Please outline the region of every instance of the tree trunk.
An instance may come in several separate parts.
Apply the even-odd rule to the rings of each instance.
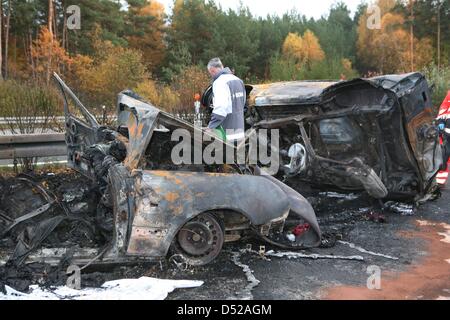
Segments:
[[[48,3],[48,29],[50,33],[51,39],[52,43],[53,42],[54,36],[53,27],[54,5],[53,0],[49,0]],[[49,49],[48,56],[49,60],[47,64],[46,84],[49,85],[50,81],[51,74],[52,54],[50,47]]]
[[[4,78],[7,79],[8,77],[8,61],[9,53],[8,55],[9,45],[9,37],[10,27],[11,7],[11,2],[12,1],[8,0],[8,12],[6,24],[6,28],[5,33],[6,31],[5,38],[5,47],[4,66]]]
[[[32,51],[33,43],[32,32],[30,29],[28,32],[28,39],[29,51],[30,63],[32,70],[33,79],[36,79],[35,63],[33,58]]]
[[[52,0],[53,6],[52,4],[53,9],[52,12],[52,16],[53,24],[52,22],[53,28],[53,34],[55,39],[58,39],[58,28],[57,21],[56,17],[57,13],[55,9],[54,0]]]
[[[3,65],[2,57],[3,57],[2,53],[2,49],[3,31],[3,14],[2,1],[0,0],[0,80],[3,80],[3,73],[2,69]]]
[[[53,0],[48,0],[48,29],[51,35],[53,36],[53,14],[54,16],[53,10],[54,12]]]
[[[439,1],[437,5],[438,6],[437,15],[437,60],[438,70],[440,70],[441,60],[441,53],[440,55],[441,47],[441,26],[440,15],[442,3]]]
[[[67,45],[66,39],[67,31],[67,16],[65,4],[65,1],[63,1],[63,21],[62,38],[62,45],[63,49],[68,50]]]

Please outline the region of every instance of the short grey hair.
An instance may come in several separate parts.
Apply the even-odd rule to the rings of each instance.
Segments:
[[[216,68],[222,69],[223,67],[223,65],[220,59],[221,58],[215,57],[217,58],[213,58],[208,62],[207,67],[209,69],[213,67]]]

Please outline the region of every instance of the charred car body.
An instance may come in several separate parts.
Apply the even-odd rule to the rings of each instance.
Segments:
[[[401,75],[390,75],[371,78],[336,82],[308,81],[298,81],[246,86],[248,95],[246,115],[247,128],[255,128],[280,129],[280,155],[283,162],[279,174],[288,179],[297,179],[322,188],[336,188],[346,190],[366,190],[373,198],[403,198],[419,200],[426,198],[435,190],[434,178],[442,163],[443,158],[437,131],[433,122],[436,113],[432,105],[429,87],[425,78],[419,72]],[[203,95],[203,104],[209,106],[212,93],[210,87]]]
[[[212,261],[220,252],[224,242],[235,241],[248,233],[254,233],[271,242],[286,238],[290,224],[306,226],[303,233],[297,236],[296,241],[289,243],[290,247],[298,249],[317,246],[321,240],[320,230],[312,206],[297,192],[270,176],[258,176],[259,168],[229,164],[175,165],[171,159],[172,147],[179,141],[171,141],[172,132],[177,129],[184,129],[192,134],[192,145],[197,133],[203,134],[202,130],[159,109],[127,90],[119,94],[117,128],[100,126],[93,115],[88,111],[65,83],[55,74],[54,76],[63,96],[66,127],[66,140],[69,166],[81,173],[97,184],[101,199],[99,205],[104,214],[99,224],[104,231],[110,232],[110,238],[105,248],[81,249],[71,257],[72,263],[80,264],[89,262],[95,257],[95,263],[115,263],[158,260],[164,257],[170,252],[185,264],[201,265]],[[10,259],[24,262],[31,252],[30,248],[36,248],[39,243],[35,239],[44,240],[58,224],[58,220],[49,228],[41,228],[38,220],[30,243],[20,242]],[[58,261],[57,257],[48,253],[35,258],[34,262]],[[10,231],[21,227],[19,223],[5,229],[4,236]],[[36,219],[39,214],[22,216]],[[65,215],[71,216],[71,212],[66,208]]]

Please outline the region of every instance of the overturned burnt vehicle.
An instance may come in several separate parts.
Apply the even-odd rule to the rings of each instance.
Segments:
[[[442,151],[439,145],[439,136],[433,121],[436,113],[432,105],[430,91],[426,80],[420,72],[401,75],[388,75],[371,78],[334,82],[312,81],[293,81],[250,86],[246,85],[247,95],[246,122],[247,128],[279,129],[280,141],[279,153],[282,160],[278,174],[284,178],[307,182],[320,188],[350,190],[366,190],[374,199],[397,198],[419,201],[427,199],[436,191],[435,177],[443,161]],[[209,106],[211,102],[211,88],[207,88],[202,98],[203,105]]]
[[[158,260],[169,255],[180,262],[192,265],[201,265],[211,262],[220,252],[224,242],[236,241],[249,234],[255,234],[271,243],[298,249],[318,246],[321,241],[321,234],[313,208],[301,195],[273,177],[261,175],[257,167],[230,164],[196,165],[174,164],[171,158],[171,150],[179,141],[172,141],[172,132],[177,129],[183,129],[192,134],[192,145],[197,137],[207,133],[189,123],[162,111],[128,90],[119,94],[117,108],[117,127],[100,126],[96,119],[80,101],[66,84],[55,73],[54,77],[63,97],[65,114],[66,138],[69,166],[85,176],[98,186],[97,191],[100,195],[98,205],[103,217],[91,227],[96,228],[98,223],[102,230],[109,232],[109,240],[104,247],[78,248],[75,244],[70,257],[71,263],[121,263]],[[22,263],[32,260],[42,262],[57,262],[68,249],[39,251],[43,254],[32,254],[42,241],[51,234],[61,220],[74,215],[67,207],[62,214],[63,218],[40,221],[39,217],[47,208],[40,208],[37,212],[25,213],[18,217],[12,216],[11,223],[3,228],[1,235],[5,237],[20,227],[23,222],[33,220],[29,237],[22,237],[10,259]],[[303,232],[295,232],[295,241],[287,234],[300,227]],[[200,146],[204,147],[206,143],[202,140]]]

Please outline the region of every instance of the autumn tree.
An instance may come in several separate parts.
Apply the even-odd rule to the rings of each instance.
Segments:
[[[52,72],[61,73],[64,67],[67,67],[72,62],[66,51],[61,46],[58,40],[54,39],[52,34],[46,26],[42,27],[37,40],[33,44],[31,50],[31,54],[33,61],[33,74],[37,80],[44,80],[48,86],[50,82]]]
[[[319,43],[319,41],[317,37],[310,30],[306,30],[306,31],[303,36],[303,44],[304,50],[303,48],[305,58],[304,59],[305,63],[308,67],[309,68],[311,67],[312,63],[322,61],[325,57],[325,55]]]
[[[113,112],[118,93],[125,89],[133,89],[148,76],[142,59],[142,55],[140,51],[134,49],[117,46],[111,42],[98,39],[94,43],[95,54],[91,57],[80,55],[75,57],[72,65],[73,75],[78,91],[83,91],[82,100],[87,101],[89,105],[95,108],[104,105],[108,106],[108,111]]]
[[[293,60],[296,64],[300,65],[302,64],[305,57],[304,56],[304,51],[303,40],[301,36],[296,33],[289,33],[284,41],[283,45],[282,46],[282,51],[283,57],[287,60]]]
[[[317,38],[310,30],[306,30],[302,37],[295,33],[289,33],[284,42],[282,48],[283,57],[289,60],[292,59],[296,64],[299,68],[304,66],[309,69],[310,69],[313,63],[321,61],[326,57],[321,47]]]
[[[381,19],[381,29],[369,29],[366,24],[368,16],[367,12],[360,17],[358,29],[357,51],[358,57],[368,70],[376,71],[380,73],[391,73],[416,71],[411,69],[410,32],[404,29],[405,19],[401,14],[387,11],[393,8],[393,1],[381,0],[379,2],[384,13]],[[421,39],[414,38],[416,60],[415,67],[418,71],[431,62],[434,52],[433,48],[429,39],[425,38]]]
[[[425,38],[431,40],[431,44],[435,49],[435,59],[438,65],[440,62],[448,65],[450,61],[450,29],[447,22],[450,21],[450,1],[442,0],[414,0],[414,33],[416,37],[420,39]],[[405,16],[410,15],[409,8],[405,5],[403,6],[398,6],[398,12]]]
[[[201,66],[194,66],[186,66],[181,73],[176,76],[173,80],[172,87],[175,92],[177,92],[180,100],[180,104],[177,109],[177,111],[187,112],[191,113],[193,110],[193,105],[194,101],[193,98],[196,93],[200,93],[204,91],[208,86],[210,82],[210,79],[208,75],[205,71],[205,67]]]
[[[138,83],[134,90],[138,94],[143,98],[159,108],[168,112],[175,112],[180,111],[179,108],[181,105],[180,99],[180,95],[176,91],[171,88],[171,86],[161,82],[158,82],[152,79],[146,79]]]

